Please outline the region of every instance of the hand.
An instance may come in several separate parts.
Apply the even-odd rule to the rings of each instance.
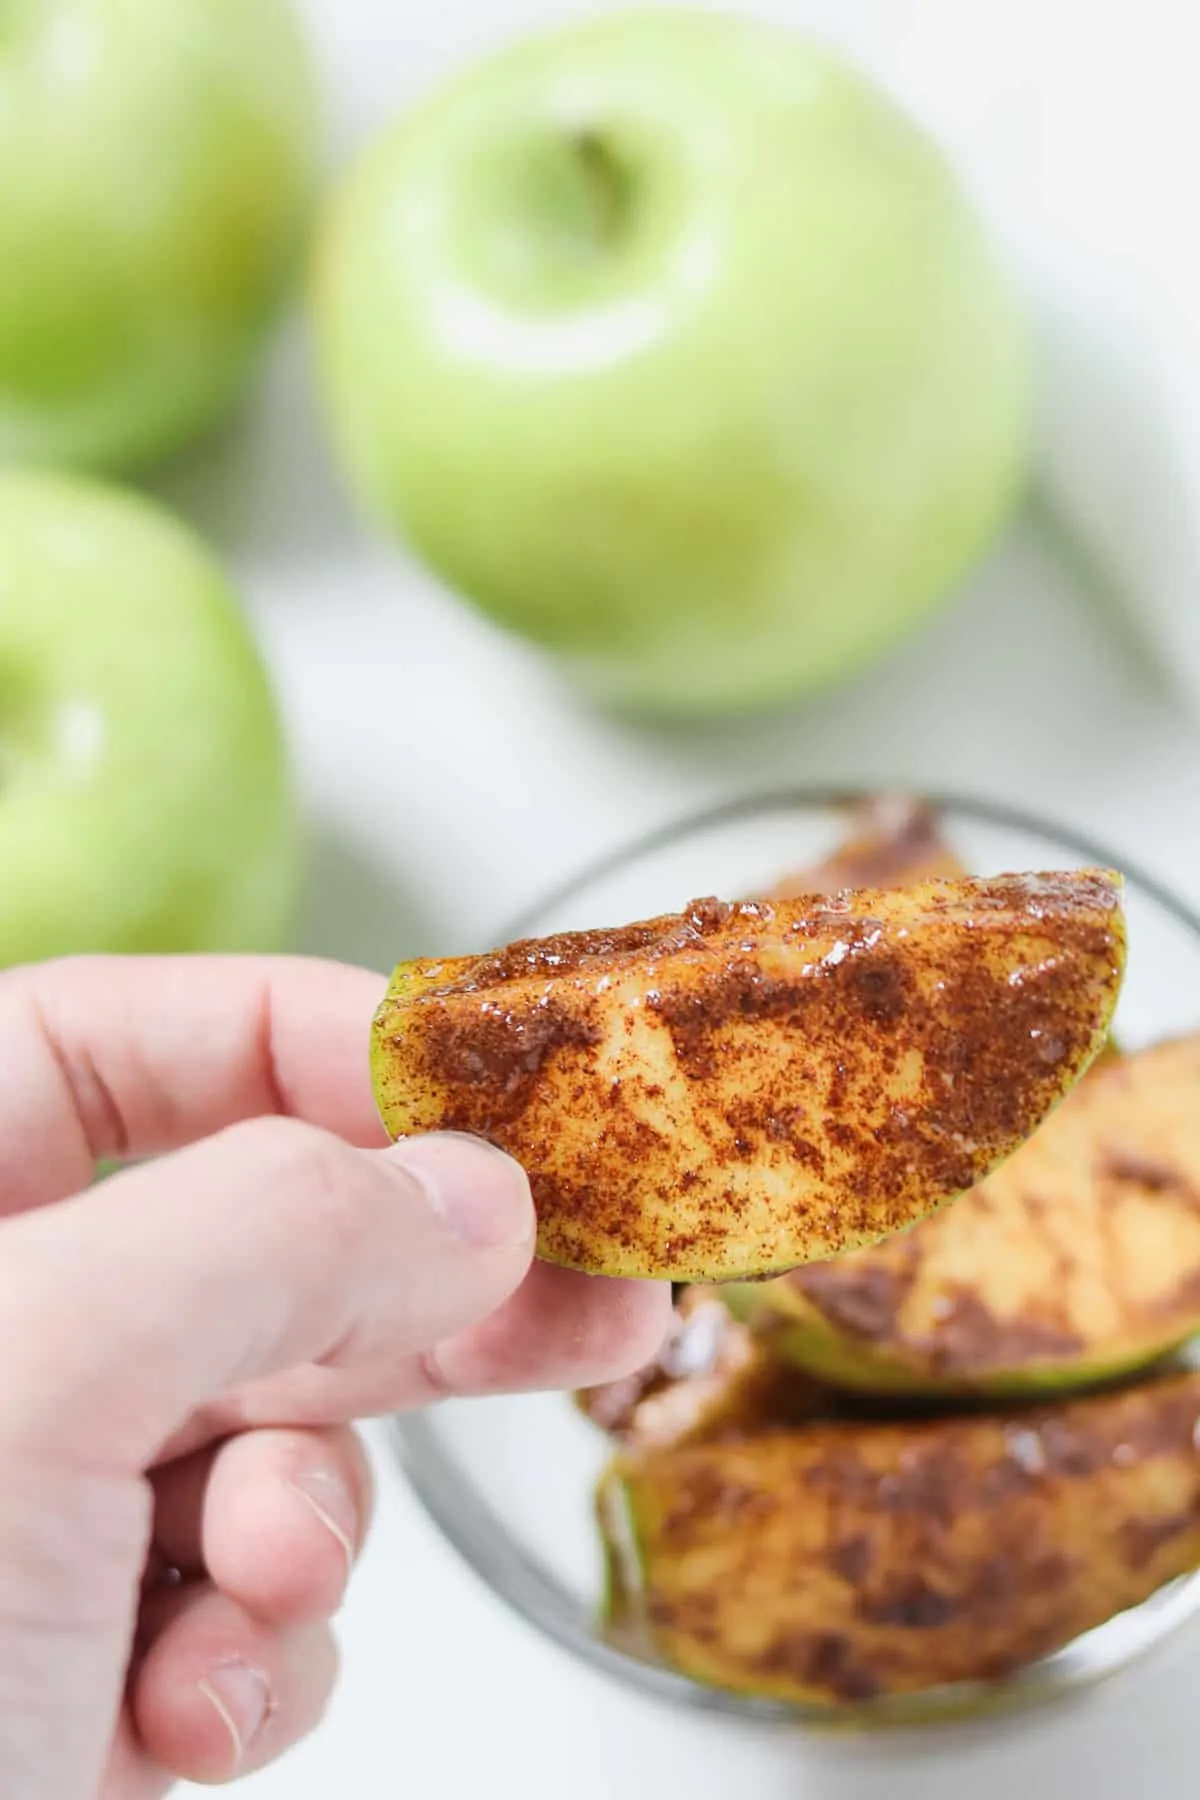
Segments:
[[[594,1280],[531,1262],[534,1222],[526,1178],[511,1160],[475,1140],[432,1136],[384,1149],[365,1070],[368,1022],[383,985],[369,973],[304,960],[217,959],[75,960],[0,975],[0,1785],[6,1800],[154,1800],[176,1775],[215,1783],[268,1762],[316,1722],[334,1680],[330,1627],[371,1508],[366,1464],[347,1422],[456,1394],[590,1383],[629,1371],[654,1353],[666,1322],[668,1292],[660,1285]],[[156,1157],[89,1188],[97,1160]]]

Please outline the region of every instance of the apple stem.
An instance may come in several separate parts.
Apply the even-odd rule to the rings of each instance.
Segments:
[[[589,127],[574,131],[571,137],[571,147],[586,181],[586,191],[591,205],[594,234],[600,242],[610,242],[615,236],[625,209],[627,187],[624,169],[608,143],[600,133]]]

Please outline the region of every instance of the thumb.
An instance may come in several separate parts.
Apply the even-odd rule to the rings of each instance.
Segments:
[[[69,1202],[6,1222],[0,1232],[0,1349],[6,1373],[0,1408],[0,1452],[62,1450],[115,1474],[144,1469],[192,1411],[238,1384],[310,1361],[346,1367],[408,1356],[488,1315],[518,1286],[532,1257],[535,1223],[527,1179],[514,1161],[480,1141],[451,1134],[405,1140],[385,1151],[360,1151],[309,1125],[273,1119],[238,1125],[191,1148],[115,1177]]]

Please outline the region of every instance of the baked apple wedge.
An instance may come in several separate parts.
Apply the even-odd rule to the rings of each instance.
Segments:
[[[1192,1372],[1055,1406],[1017,1408],[996,1416],[821,1423],[730,1441],[624,1451],[601,1481],[597,1505],[608,1561],[607,1627],[615,1641],[649,1651],[704,1684],[795,1703],[839,1704],[1001,1677],[1048,1654],[1200,1566],[1200,1373]]]
[[[622,927],[519,942],[486,956],[402,963],[373,1022],[372,1069],[377,1104],[391,1136],[450,1128],[483,1135],[515,1156],[530,1173],[539,1222],[538,1253],[545,1260],[593,1273],[707,1282],[777,1272],[854,1247],[911,1224],[977,1181],[1030,1134],[1102,1047],[1124,964],[1120,877],[1094,870],[982,880],[930,881],[891,891],[869,889],[771,902],[694,901],[684,912]]]

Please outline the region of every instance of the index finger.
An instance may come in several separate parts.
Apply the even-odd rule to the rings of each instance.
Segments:
[[[367,1052],[370,1018],[386,987],[382,976],[343,965],[300,957],[87,957],[22,967],[0,975],[0,1215],[63,1199],[91,1182],[97,1161],[162,1154],[244,1119],[270,1114],[301,1118],[365,1148],[386,1143],[370,1091]]]

